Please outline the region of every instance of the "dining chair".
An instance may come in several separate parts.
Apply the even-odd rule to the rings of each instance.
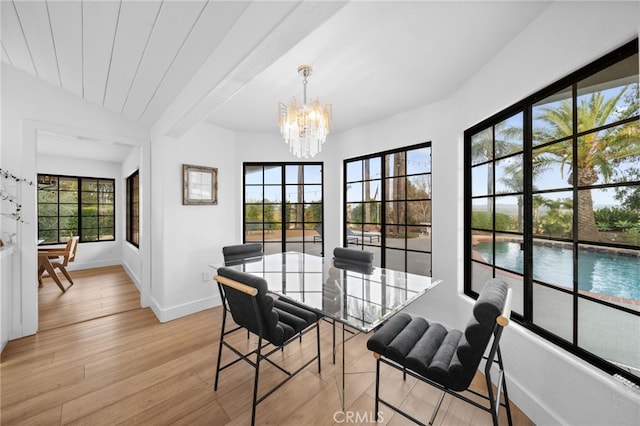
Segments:
[[[78,235],[69,238],[64,248],[44,248],[38,249],[38,275],[39,287],[42,287],[42,275],[46,270],[61,290],[63,292],[75,283],[66,269],[69,263],[75,261],[79,239]],[[66,278],[70,284],[66,289],[62,284],[55,270],[59,270]]]
[[[504,370],[499,344],[503,329],[509,324],[511,290],[503,280],[491,279],[485,285],[474,305],[472,315],[464,331],[453,329],[447,330],[442,324],[431,322],[421,316],[413,316],[402,312],[394,316],[378,330],[367,342],[367,348],[374,352],[376,361],[375,413],[379,412],[379,403],[382,403],[403,416],[420,425],[424,424],[411,415],[392,404],[380,396],[380,364],[383,363],[401,371],[405,380],[407,374],[442,391],[440,398],[430,418],[429,425],[433,423],[446,393],[490,413],[494,424],[498,426],[498,414],[501,407],[505,407],[509,426],[512,421]],[[469,387],[483,358],[486,362],[484,372],[486,383],[486,395]],[[491,374],[491,368],[497,366],[498,373],[496,394],[494,395]],[[470,393],[482,399],[483,403],[472,399],[462,392]],[[491,340],[493,340],[487,356],[484,355]],[[502,403],[501,393],[504,397]]]
[[[232,245],[223,247],[223,254],[225,266],[232,266],[254,261],[259,260],[263,255],[263,247],[261,243],[244,243],[246,244]],[[278,299],[274,301],[275,307],[286,311],[289,305],[301,306],[292,301]],[[228,308],[223,294],[221,292],[221,297],[226,309]],[[247,332],[247,337],[249,337],[249,332]]]
[[[339,247],[335,247],[333,253],[334,256],[332,261],[334,266],[341,269],[345,269],[367,274],[371,274],[373,267],[373,252],[367,250]]]
[[[222,248],[225,265],[229,266],[234,264],[238,264],[250,259],[258,258],[264,255],[262,243],[244,243],[246,244],[230,245]]]
[[[273,299],[267,291],[267,283],[264,278],[223,266],[217,270],[217,274],[214,278],[228,305],[228,309],[223,309],[223,315],[214,386],[214,390],[217,391],[221,371],[243,360],[255,369],[251,418],[251,425],[255,424],[256,406],[301,371],[317,360],[319,374],[321,369],[319,316],[315,311],[291,304],[285,306],[286,310],[276,307]],[[317,353],[292,372],[269,358],[271,355],[297,340],[297,336],[313,330],[315,327]],[[279,381],[267,391],[258,396],[258,387],[261,361],[269,363],[285,374],[285,378]],[[233,346],[228,338],[232,334],[245,328],[257,337],[257,346],[248,352]],[[222,348],[227,347],[235,355],[234,359],[221,366]],[[227,316],[228,311],[236,325],[229,330],[226,330]]]
[[[338,247],[334,247],[332,263],[335,268],[366,274],[371,274],[373,270],[373,253],[366,250]],[[329,301],[336,298],[336,289],[332,282],[325,282],[323,290],[323,294],[327,301]],[[333,352],[332,359],[335,365],[336,349],[336,327],[335,320],[326,316],[322,319],[332,324],[332,348]],[[344,330],[355,336],[356,332],[345,327]],[[339,273],[339,271],[334,271],[334,273]]]

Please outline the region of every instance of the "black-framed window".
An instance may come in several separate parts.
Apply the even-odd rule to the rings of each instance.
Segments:
[[[319,255],[323,254],[323,163],[304,162],[306,163],[244,163],[243,168],[243,185],[244,189],[243,218],[244,242],[262,242],[265,253],[276,253],[288,251],[295,251]]]
[[[344,160],[344,245],[348,247],[357,247],[374,252],[374,262],[380,266],[427,276],[431,275],[431,198],[432,190],[431,167],[431,142]]]
[[[69,237],[80,236],[80,242],[103,241],[115,241],[115,179],[68,176],[44,174],[38,174],[38,239],[43,240],[42,244],[56,244],[65,242]]]
[[[129,176],[126,180],[126,240],[130,243],[139,248],[139,171],[137,170]]]
[[[533,95],[465,131],[465,293],[475,297],[489,277],[503,278],[515,291],[512,316],[521,324],[611,374],[620,374],[640,384],[640,197],[640,111],[638,43],[636,39]]]

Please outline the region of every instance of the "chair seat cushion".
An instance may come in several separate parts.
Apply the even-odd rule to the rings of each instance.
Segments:
[[[396,314],[367,341],[367,348],[447,388],[457,391],[465,390],[471,383],[496,326],[496,318],[501,314],[508,292],[508,285],[503,280],[493,279],[488,281],[474,305],[473,314],[464,331],[452,329],[448,330],[440,324],[430,323],[425,319],[404,313]]]
[[[458,357],[457,352],[459,345],[464,339],[463,333],[458,330],[448,330],[442,325],[438,323],[430,323],[422,317],[413,317],[405,313],[400,313],[392,318],[367,341],[367,348],[441,385],[454,390],[463,390],[467,388],[475,374],[478,364],[463,364]]]
[[[274,301],[274,309],[278,314],[278,326],[282,328],[283,332],[281,340],[273,343],[278,345],[281,344],[306,328],[319,319],[314,312],[283,300],[278,299]]]
[[[275,299],[273,309],[278,315],[278,323],[276,328],[281,330],[281,334],[273,334],[269,336],[269,341],[276,345],[281,345],[289,339],[305,329],[310,325],[317,321],[320,317],[314,312],[288,301],[281,299]]]
[[[289,339],[315,322],[320,318],[315,312],[291,302],[273,298],[268,292],[268,287],[265,279],[245,272],[226,267],[220,267],[216,273],[221,276],[256,289],[257,293],[254,300],[249,296],[233,288],[225,288],[224,293],[230,308],[233,306],[237,309],[230,309],[234,321],[239,325],[258,335],[260,331],[261,323],[263,328],[263,338],[277,346],[284,344]],[[254,302],[258,311],[254,312]],[[262,318],[258,322],[257,314]]]

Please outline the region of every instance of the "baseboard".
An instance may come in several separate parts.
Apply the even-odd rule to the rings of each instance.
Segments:
[[[102,260],[86,262],[77,262],[69,263],[66,269],[70,272],[72,271],[89,269],[105,267],[122,265],[122,262],[118,259],[105,259],[107,260]]]
[[[215,295],[207,298],[197,300],[168,308],[161,308],[153,297],[151,297],[151,302],[150,307],[160,322],[164,323],[179,318],[221,305],[221,299],[219,295]]]
[[[554,425],[561,425],[563,424],[559,419],[563,418],[556,413],[551,412],[550,408],[543,401],[539,401],[533,392],[528,391],[526,387],[522,385],[507,374],[507,383],[510,401],[514,404],[531,420],[536,424],[549,426]]]
[[[140,294],[141,292],[141,283],[139,278],[129,267],[125,262],[120,263],[120,264],[123,268],[129,277],[137,288],[139,292]]]

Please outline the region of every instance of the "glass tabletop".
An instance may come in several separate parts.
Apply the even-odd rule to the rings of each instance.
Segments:
[[[286,252],[267,255],[242,262],[229,267],[263,277],[268,283],[269,291],[280,297],[293,300],[361,331],[368,332],[372,330],[395,313],[441,282],[430,277],[378,267],[365,272],[335,267],[330,259],[297,252]],[[226,265],[211,265],[216,269]]]

